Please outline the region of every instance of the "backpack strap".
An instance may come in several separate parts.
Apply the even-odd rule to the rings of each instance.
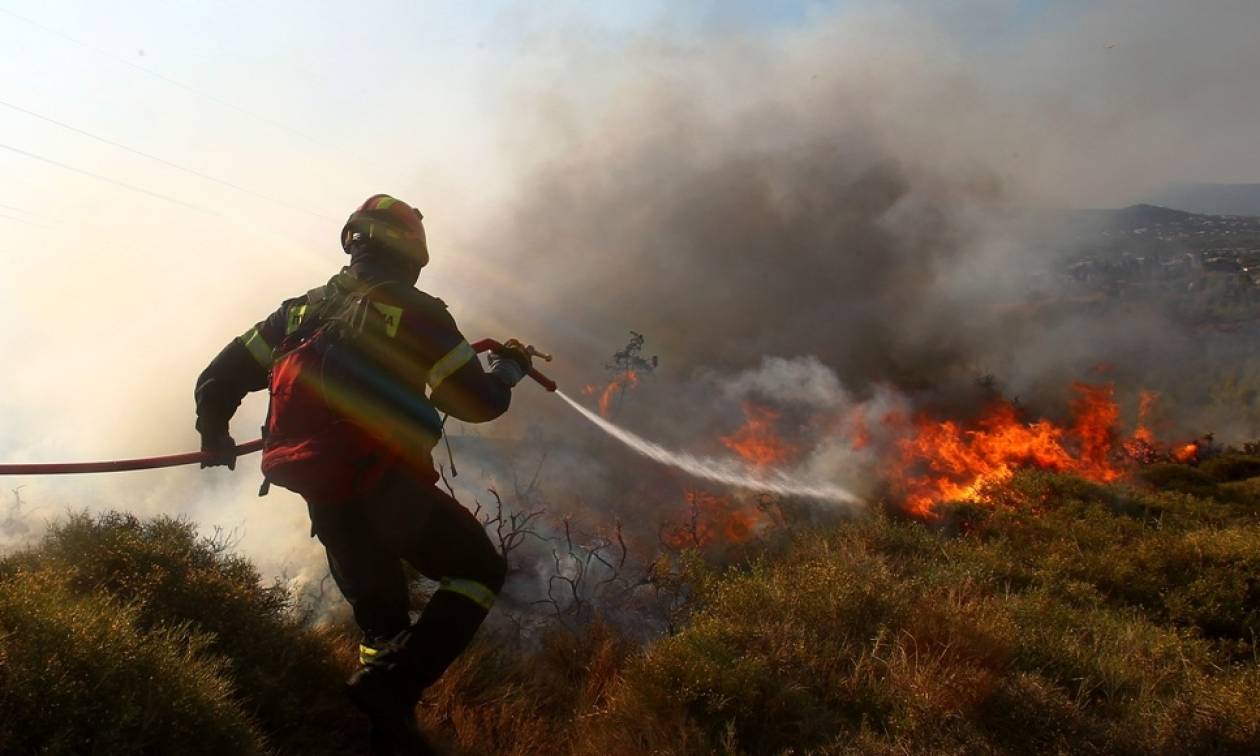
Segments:
[[[308,308],[313,309],[319,306],[327,296],[328,285],[322,285],[308,291],[306,296]]]

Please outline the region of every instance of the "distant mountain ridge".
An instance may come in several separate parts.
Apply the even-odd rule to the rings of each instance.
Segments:
[[[1165,258],[1191,251],[1214,253],[1231,250],[1230,254],[1260,254],[1260,216],[1202,214],[1148,204],[1138,204],[1122,208],[1059,210],[1042,211],[1025,216],[1029,238],[1050,248],[1073,248],[1085,256],[1115,257],[1125,255]]]
[[[1260,183],[1221,184],[1209,183],[1176,183],[1161,190],[1145,200],[1152,204],[1200,214],[1215,215],[1237,215],[1260,216]]]

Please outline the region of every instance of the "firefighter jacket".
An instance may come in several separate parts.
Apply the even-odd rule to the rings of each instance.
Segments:
[[[493,373],[487,373],[442,301],[392,276],[388,268],[357,264],[340,272],[324,288],[284,301],[276,311],[227,345],[199,376],[195,391],[198,431],[204,436],[226,435],[229,421],[246,393],[271,386],[272,398],[267,429],[281,429],[283,438],[267,438],[263,470],[297,458],[319,462],[321,457],[340,456],[376,442],[395,447],[388,450],[393,456],[411,456],[433,468],[429,453],[441,432],[437,410],[468,422],[488,422],[508,410],[511,387]],[[341,347],[337,363],[341,372],[352,374],[346,391],[323,376],[328,367],[322,361],[317,370],[321,381],[319,394],[337,421],[316,418],[319,412],[297,401],[287,406],[288,389],[278,389],[276,381],[296,340],[313,329],[327,299],[358,293],[377,325],[350,349]]]

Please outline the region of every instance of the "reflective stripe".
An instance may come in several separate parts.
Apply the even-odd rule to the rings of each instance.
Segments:
[[[386,333],[390,338],[395,337],[401,321],[403,312],[402,308],[377,302],[372,303],[375,310],[384,318]]]
[[[290,308],[286,328],[286,335],[290,335],[299,328],[307,311],[308,305],[304,303]]]
[[[381,653],[381,650],[364,644],[359,644],[359,663],[362,665],[367,665],[373,662],[376,656]]]
[[[373,201],[373,205],[369,210],[383,210],[388,208],[397,202],[395,198],[388,196],[382,196],[377,198]]]
[[[471,600],[487,611],[491,608],[496,598],[496,594],[486,586],[476,581],[463,579],[445,577],[440,580],[439,590],[447,591],[459,594]]]
[[[255,327],[244,335],[240,339],[257,362],[266,370],[270,370],[273,362],[273,349],[262,336],[259,329]]]
[[[476,353],[466,340],[461,342],[433,365],[429,373],[428,383],[432,390],[436,391],[441,384],[456,371],[476,357]]]

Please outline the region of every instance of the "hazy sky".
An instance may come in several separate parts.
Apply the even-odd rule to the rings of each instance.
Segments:
[[[763,58],[776,77],[800,71],[801,88],[784,101],[800,106],[811,97],[810,78],[850,76],[871,89],[875,123],[913,151],[940,144],[958,164],[984,158],[996,172],[1025,178],[1032,195],[1060,204],[1121,203],[1168,179],[1260,181],[1255,0],[1058,2],[1022,0],[677,3],[369,2],[0,2],[0,356],[0,459],[44,461],[172,453],[195,447],[191,395],[194,377],[217,350],[280,302],[319,283],[343,262],[336,236],[347,213],[366,196],[382,190],[415,202],[425,211],[434,258],[425,286],[448,301],[471,336],[508,334],[514,302],[547,284],[528,280],[529,268],[487,270],[473,254],[482,226],[497,224],[529,170],[597,136],[630,74],[687,82],[714,112],[737,112]],[[200,520],[264,533],[289,528],[300,551],[303,511],[281,492],[260,503],[248,497],[259,480],[252,461],[235,475],[192,470],[25,482],[27,499],[52,509],[107,504],[146,511],[188,512]],[[239,439],[253,438],[262,410],[256,399],[234,425]],[[584,368],[556,366],[562,378],[585,382]],[[831,61],[853,51],[833,69],[810,69],[810,59]],[[267,544],[247,536],[246,548],[258,554]]]

